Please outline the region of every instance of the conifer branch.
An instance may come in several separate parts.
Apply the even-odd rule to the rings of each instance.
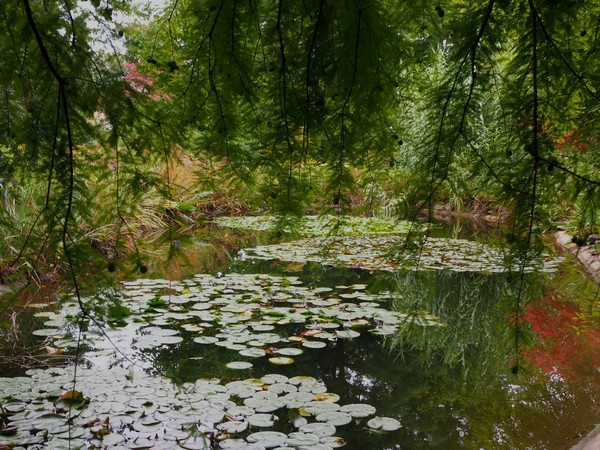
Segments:
[[[279,48],[280,60],[279,83],[280,96],[279,97],[280,113],[284,122],[285,134],[285,139],[288,155],[287,205],[291,205],[291,194],[293,170],[293,145],[291,140],[291,136],[287,110],[287,63],[284,40],[282,30],[283,0],[279,0],[278,5],[277,19],[275,28],[277,33]]]
[[[598,95],[597,91],[590,87],[585,78],[585,77],[578,73],[572,65],[566,58],[563,53],[558,47],[556,42],[550,33],[549,33],[544,24],[535,5],[531,1],[530,7],[532,10],[532,12],[535,16],[537,21],[540,28],[551,45],[556,51],[559,57],[569,72],[576,77],[581,84],[590,95],[597,99]]]
[[[453,150],[460,136],[464,134],[464,126],[470,103],[471,102],[476,82],[476,52],[486,30],[492,15],[493,8],[496,0],[489,0],[488,4],[484,13],[481,25],[475,38],[459,64],[444,103],[439,124],[429,186],[429,190],[427,198],[421,203],[418,209],[423,208],[427,203],[428,207],[429,221],[433,219],[432,203],[434,192],[438,189],[448,176],[448,169],[451,163]],[[448,110],[460,80],[460,75],[469,58],[471,59],[470,73],[471,71],[468,97],[463,105],[459,127],[450,146],[444,174],[436,181],[436,170],[440,157],[443,131],[445,126],[445,121],[448,115]]]
[[[309,116],[311,109],[311,103],[312,99],[310,93],[312,62],[316,44],[317,37],[320,29],[323,18],[323,10],[324,0],[320,0],[317,9],[317,14],[315,22],[314,29],[307,54],[305,85],[305,98],[306,104],[303,123],[303,147],[305,152],[307,152],[309,143],[309,126],[310,128]]]

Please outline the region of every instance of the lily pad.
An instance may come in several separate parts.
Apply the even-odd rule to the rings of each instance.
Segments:
[[[219,448],[225,449],[238,450],[264,450],[267,448],[259,443],[249,443],[241,439],[228,439],[222,440],[219,444]],[[211,448],[209,445],[207,449]]]
[[[262,445],[267,448],[279,446],[285,443],[287,439],[287,435],[283,433],[279,432],[271,431],[264,431],[251,434],[246,438],[249,443],[256,443]]]
[[[326,437],[335,435],[336,430],[335,426],[331,424],[327,423],[322,423],[311,423],[304,425],[300,427],[300,431],[313,434],[320,437]]]
[[[321,393],[314,395],[314,399],[318,401],[334,403],[340,400],[340,396],[334,393],[324,392],[326,393]]]
[[[240,349],[239,354],[243,356],[255,358],[261,357],[265,355],[265,350],[261,348],[247,348],[242,350],[241,351]]]
[[[208,336],[201,336],[194,338],[193,341],[200,344],[211,344],[215,343],[219,341],[219,339],[214,337]]]
[[[346,339],[352,339],[356,338],[360,336],[360,334],[358,331],[350,330],[339,330],[334,333],[336,333],[338,337]]]
[[[277,417],[272,414],[261,413],[257,413],[247,417],[247,420],[250,425],[254,427],[267,428],[272,427],[277,419]]]
[[[303,343],[302,341],[302,346],[307,348],[318,349],[326,347],[328,345],[324,342],[320,341],[304,341]]]
[[[51,336],[59,336],[62,334],[60,330],[56,328],[47,328],[45,329],[38,329],[33,331],[32,334],[36,336],[46,337]]]
[[[265,375],[260,379],[263,383],[268,384],[282,383],[286,383],[290,380],[287,376],[279,374],[269,374]]]
[[[309,413],[313,415],[317,415],[328,412],[334,412],[339,411],[340,407],[337,403],[329,402],[316,401],[312,401],[305,404],[304,409]]]
[[[227,433],[234,434],[240,433],[244,431],[248,428],[249,424],[247,421],[231,420],[233,421],[227,421],[217,425],[218,429]]]
[[[295,356],[299,355],[303,353],[302,349],[291,347],[287,347],[289,348],[284,348],[280,349],[277,353],[281,355],[290,356]]]
[[[349,414],[337,411],[328,412],[322,413],[316,416],[316,420],[320,422],[324,422],[336,426],[342,426],[352,422],[352,418]]]
[[[239,361],[234,361],[226,364],[226,368],[227,367],[231,369],[242,370],[252,368],[253,364],[249,362]]]
[[[287,444],[291,446],[308,446],[313,445],[319,443],[319,437],[314,434],[303,432],[293,432],[288,435]]]
[[[387,417],[382,417],[378,416],[371,419],[367,422],[368,427],[376,430],[389,431],[395,431],[401,427],[401,423],[397,420],[393,418]]]
[[[327,436],[320,439],[320,443],[321,443],[330,447],[333,449],[336,448],[340,448],[346,445],[346,441],[343,438],[335,436]]]
[[[287,365],[292,364],[294,363],[294,359],[290,357],[273,357],[268,359],[269,362],[276,365]]]
[[[351,404],[343,405],[340,409],[340,411],[349,414],[355,418],[361,418],[370,416],[376,413],[376,408],[371,405],[365,404],[360,404]]]

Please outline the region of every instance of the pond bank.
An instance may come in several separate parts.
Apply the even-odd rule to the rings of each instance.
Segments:
[[[585,438],[569,450],[596,450],[600,449],[600,424],[598,424]]]
[[[579,246],[573,242],[573,236],[569,235],[565,230],[559,229],[553,234],[559,247],[568,251],[577,257],[580,262],[581,262],[596,281],[600,283],[600,258],[598,255],[595,241],[593,244]]]
[[[558,229],[554,234],[555,242],[560,248],[573,254],[580,262],[594,279],[600,283],[600,259],[597,252],[595,243],[588,245],[579,246],[573,242],[573,236],[569,235],[564,229]],[[599,424],[576,444],[569,450],[596,450],[600,449],[600,424]]]

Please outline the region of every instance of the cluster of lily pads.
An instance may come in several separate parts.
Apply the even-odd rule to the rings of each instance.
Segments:
[[[294,231],[307,236],[324,236],[332,234],[341,235],[359,235],[373,233],[407,233],[416,229],[421,229],[423,225],[413,222],[382,217],[360,217],[323,215],[319,216],[309,215],[286,220],[280,217],[265,215],[267,216],[250,216],[220,217],[213,220],[217,225],[225,227],[258,231],[274,231],[278,230],[289,233]]]
[[[527,272],[555,272],[562,259],[547,254],[529,258],[523,263],[521,256],[502,251],[482,243],[463,239],[424,237],[422,231],[434,227],[430,224],[421,224],[387,218],[339,216],[324,215],[320,216],[305,216],[297,219],[291,224],[277,217],[271,216],[222,217],[215,220],[218,225],[239,229],[296,231],[307,238],[279,244],[261,246],[241,251],[240,257],[302,263],[313,262],[334,266],[357,268],[373,271],[378,270],[391,271],[402,270],[447,270],[463,272],[497,273],[522,269]]]
[[[520,260],[484,244],[463,239],[434,238],[430,237],[419,242],[412,242],[404,236],[396,235],[364,235],[362,236],[335,236],[307,238],[295,241],[246,249],[241,252],[241,258],[276,260],[299,263],[315,262],[327,265],[363,269],[371,271],[380,270],[388,271],[405,270],[447,270],[460,272],[498,273],[523,269],[526,272],[555,272],[562,258],[543,255],[521,265]]]
[[[336,435],[338,428],[353,422],[362,421],[370,429],[388,431],[400,429],[401,423],[393,418],[375,416],[375,408],[365,403],[338,405],[339,396],[327,392],[325,386],[313,377],[304,376],[288,377],[278,374],[267,374],[260,378],[225,382],[217,379],[202,379],[177,386],[168,379],[149,376],[140,371],[132,371],[116,368],[111,371],[110,376],[96,370],[79,368],[76,373],[77,389],[73,389],[74,371],[74,367],[28,370],[28,377],[0,378],[0,417],[6,424],[0,434],[0,448],[57,449],[101,448],[120,449],[216,449],[263,450],[267,448],[315,450],[329,450],[343,446],[346,442]],[[278,421],[289,420],[289,434],[273,430]]]
[[[74,386],[72,368],[28,371],[29,377],[0,379],[0,417],[6,424],[0,427],[0,445],[13,445],[31,448],[66,448],[70,439],[72,448],[175,448],[211,448],[261,449],[265,448],[325,450],[341,446],[344,440],[334,436],[337,427],[375,414],[375,408],[367,404],[338,405],[338,395],[328,392],[325,385],[312,377],[272,374],[256,379],[234,379],[226,384],[214,379],[187,383],[178,388],[169,380],[150,376],[135,368],[127,372],[116,366],[125,364],[124,358],[103,368],[102,359],[109,353],[116,354],[113,345],[128,358],[135,361],[145,349],[180,344],[186,338],[198,344],[223,347],[240,356],[224,364],[233,374],[252,369],[255,358],[265,358],[273,364],[291,364],[304,350],[325,347],[341,339],[353,339],[365,332],[382,335],[391,334],[408,323],[426,326],[441,326],[440,319],[426,313],[410,314],[386,310],[389,292],[369,293],[366,285],[309,288],[293,277],[233,273],[219,276],[202,274],[180,282],[156,279],[143,279],[123,283],[122,307],[130,310],[130,319],[125,326],[103,329],[110,343],[92,326],[81,335],[91,348],[84,356],[94,369],[78,369]],[[67,319],[78,311],[76,303],[66,303],[60,313],[44,311],[35,314],[46,319],[45,328],[34,331],[53,350],[76,346],[77,329]],[[389,431],[401,426],[395,418],[372,417],[365,424],[368,428]],[[290,420],[295,430],[287,434],[276,430],[278,421]],[[292,336],[283,330],[297,330]]]
[[[386,309],[390,296],[390,292],[369,293],[366,285],[339,286],[335,289],[324,287],[310,288],[303,285],[296,276],[280,277],[265,275],[231,273],[223,276],[200,274],[191,279],[178,282],[158,279],[141,279],[124,283],[122,303],[136,319],[128,324],[127,333],[109,330],[111,341],[125,352],[181,343],[185,337],[199,344],[220,346],[238,353],[241,360],[230,361],[226,366],[231,369],[249,369],[254,358],[268,357],[269,362],[277,365],[292,364],[295,357],[301,355],[305,350],[323,348],[339,339],[353,339],[365,332],[376,335],[395,334],[399,328],[410,323],[422,326],[443,326],[439,318],[424,312],[408,313]],[[37,313],[50,319],[44,323],[51,328],[37,330],[35,334],[49,338],[52,348],[73,347],[77,342],[62,335],[68,316],[77,312],[77,304],[65,304],[62,313]],[[95,336],[88,342],[97,345],[102,336]],[[290,327],[298,333],[289,335]]]

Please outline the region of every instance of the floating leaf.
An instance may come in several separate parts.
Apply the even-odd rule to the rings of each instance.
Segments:
[[[313,401],[313,394],[306,392],[292,392],[282,397],[282,399],[286,404],[287,408],[298,408],[302,407],[309,402]]]
[[[272,427],[277,419],[277,417],[272,414],[257,413],[247,417],[247,420],[250,425],[254,427],[260,427],[265,428]]]
[[[319,401],[335,403],[335,402],[339,401],[340,397],[340,396],[334,393],[329,393],[328,392],[324,393],[316,394],[314,397],[315,400]]]
[[[311,414],[316,415],[327,412],[332,412],[339,411],[340,407],[337,403],[316,401],[310,401],[304,405],[304,410]]]
[[[60,336],[62,332],[58,329],[54,328],[47,328],[45,329],[38,329],[33,331],[32,334],[36,336],[46,337],[51,336]]]
[[[368,427],[376,430],[389,431],[395,431],[401,427],[401,423],[397,420],[393,418],[387,417],[382,417],[378,416],[371,419],[367,422]]]
[[[79,402],[84,401],[84,397],[82,393],[76,390],[70,390],[61,395],[60,400],[66,401]]]
[[[240,349],[239,354],[243,356],[255,358],[261,357],[265,355],[265,350],[260,348],[247,348],[242,350],[241,351]]]
[[[251,368],[253,366],[252,363],[248,362],[239,361],[235,361],[233,362],[227,363],[226,366],[227,367],[231,369],[242,370]]]
[[[335,426],[331,424],[327,423],[310,423],[300,427],[300,431],[313,434],[317,436],[322,437],[332,436],[335,434],[336,430]]]
[[[340,409],[340,411],[349,414],[355,418],[360,418],[367,417],[376,413],[376,408],[370,405],[366,404],[349,404],[343,405]]]
[[[293,432],[288,435],[287,444],[291,446],[308,446],[316,444],[319,442],[319,437],[314,434],[303,432]]]
[[[243,416],[249,416],[255,414],[255,410],[252,408],[245,406],[241,405],[237,405],[227,410],[227,414],[230,416],[234,417]]]
[[[273,392],[279,395],[290,393],[297,392],[298,388],[296,386],[286,383],[274,383],[268,387],[268,391]]]
[[[200,344],[211,344],[219,341],[219,339],[214,337],[206,336],[200,336],[195,338],[194,337],[193,341]]]
[[[304,341],[303,343],[302,341],[302,346],[308,348],[317,349],[326,347],[328,345],[324,342],[320,341]]]
[[[346,441],[343,438],[334,436],[328,436],[320,438],[320,443],[327,445],[332,448],[338,448],[342,447],[346,445]]]
[[[164,345],[170,345],[177,344],[183,341],[183,337],[177,336],[160,336],[155,338],[157,343]]]
[[[294,359],[290,357],[273,357],[268,359],[269,362],[276,365],[287,365],[292,364],[294,363]]]
[[[316,420],[320,422],[325,422],[332,425],[336,426],[340,426],[345,425],[351,422],[353,417],[348,414],[337,411],[328,412],[322,413],[316,416]]]
[[[248,442],[253,443],[257,443],[267,448],[279,446],[285,443],[288,437],[284,433],[271,431],[264,431],[251,434],[246,438]]]
[[[286,383],[290,380],[287,376],[279,374],[269,374],[265,375],[260,379],[263,383],[268,384],[282,383]]]
[[[278,354],[288,356],[295,356],[299,355],[303,353],[303,350],[298,348],[283,348],[278,351]]]
[[[208,436],[201,436],[197,437],[193,437],[183,441],[179,441],[178,444],[179,447],[186,450],[205,450],[210,448],[211,444],[210,440]],[[151,448],[150,446],[146,448]]]
[[[217,425],[218,429],[227,433],[234,434],[240,433],[244,431],[248,428],[249,424],[247,421],[231,420],[233,421],[228,421]]]
[[[360,336],[360,333],[353,330],[338,330],[337,332],[336,330],[336,335],[341,338],[352,339]]]

